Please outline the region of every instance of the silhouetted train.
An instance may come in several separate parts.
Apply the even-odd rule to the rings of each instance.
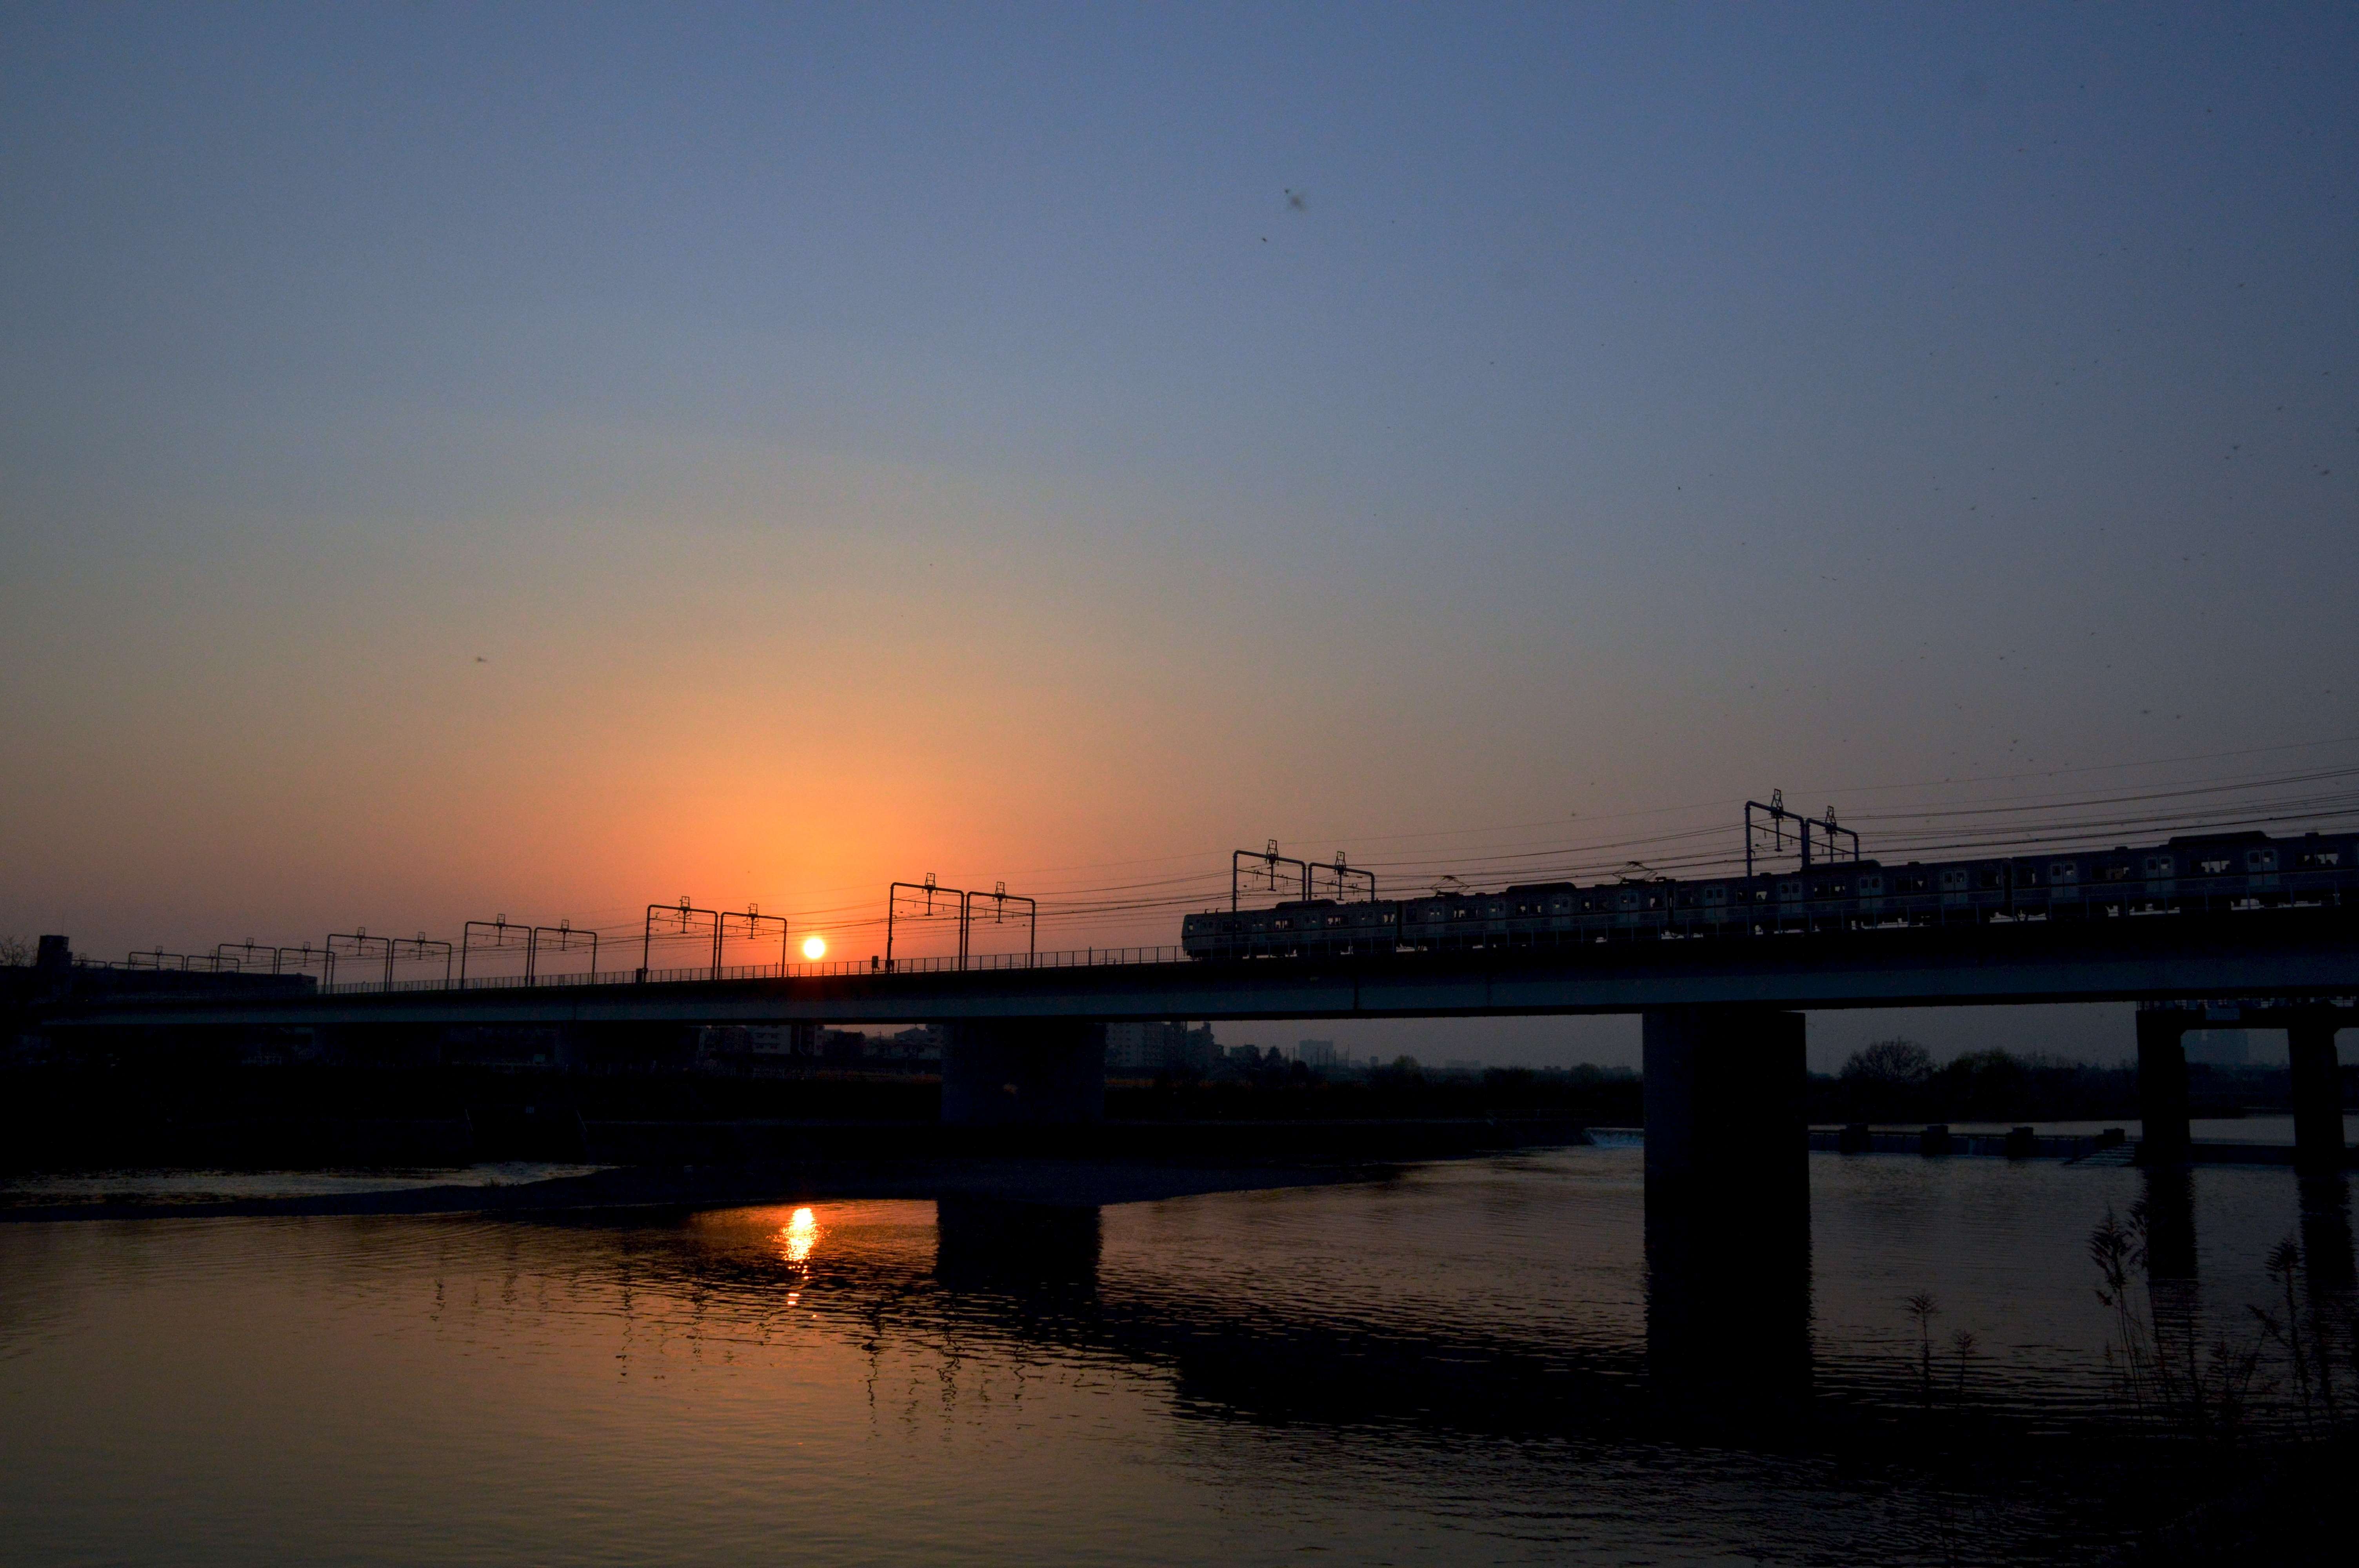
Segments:
[[[1196,958],[1322,956],[1555,946],[1636,938],[1738,936],[2023,920],[2080,920],[2166,913],[2220,912],[2292,903],[2337,904],[2359,901],[2359,837],[2312,833],[2290,838],[2249,832],[2176,837],[2159,847],[1886,865],[1873,860],[1846,860],[1784,872],[1693,879],[1626,880],[1584,886],[1564,881],[1511,886],[1498,892],[1443,892],[1401,900],[1282,902],[1270,908],[1191,914],[1183,921],[1183,949]]]

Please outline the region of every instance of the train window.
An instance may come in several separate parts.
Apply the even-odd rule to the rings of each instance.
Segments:
[[[1782,881],[1777,884],[1777,892],[1780,900],[1797,900],[1802,896],[1802,884],[1798,881]]]
[[[1379,919],[1381,924],[1389,925],[1395,923],[1395,912],[1386,910],[1381,913]]]
[[[1450,911],[1450,917],[1453,919],[1466,919],[1472,911],[1462,905],[1452,907]]]
[[[1646,907],[1651,909],[1662,907],[1662,897],[1658,894],[1648,894],[1645,900]]]
[[[1922,874],[1901,874],[1895,877],[1894,891],[1897,892],[1922,892],[1928,891],[1930,885],[1928,877]]]
[[[1330,926],[1341,926],[1346,923],[1346,916],[1340,914],[1332,914],[1326,917],[1326,924]]]
[[[1727,891],[1724,887],[1713,886],[1703,889],[1702,895],[1703,903],[1709,904],[1724,903],[1727,900]]]
[[[2127,880],[2130,876],[2133,868],[2126,863],[2114,863],[2104,866],[2101,870],[2103,880],[2109,881],[2118,881]]]
[[[2173,862],[2169,857],[2148,857],[2145,862],[2145,871],[2148,877],[2170,877],[2173,873]]]
[[[1272,922],[1272,929],[1283,931],[1292,929],[1292,922],[1290,918],[1281,918]]]
[[[1839,880],[1821,880],[1811,884],[1810,896],[1817,898],[1840,897],[1845,895],[1848,891],[1847,884]]]
[[[1943,871],[1940,875],[1940,885],[1944,891],[1962,891],[1966,887],[1967,876],[1963,870]]]
[[[2298,858],[2298,866],[2303,869],[2327,868],[2339,866],[2341,858],[2339,851],[2330,850],[2302,851]]]
[[[2201,874],[2211,876],[2224,875],[2232,869],[2233,861],[2229,857],[2217,857],[2202,860],[2197,862],[2197,869]]]
[[[2259,871],[2274,871],[2276,867],[2276,858],[2274,850],[2249,850],[2246,855],[2246,862],[2248,870]]]
[[[1690,892],[1682,892],[1677,897],[1677,906],[1682,908],[1693,907],[1695,901],[1695,894]]]
[[[1976,874],[1976,886],[1983,890],[1995,890],[2003,888],[2006,883],[2004,868],[1984,868]]]
[[[1879,894],[1883,890],[1883,882],[1881,877],[1863,876],[1858,882],[1858,892],[1864,895]]]
[[[2051,862],[2048,871],[2052,883],[2064,884],[2076,882],[2078,868],[2076,861]]]

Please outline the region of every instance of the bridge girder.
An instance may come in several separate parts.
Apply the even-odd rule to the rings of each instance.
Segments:
[[[289,996],[86,999],[41,1009],[47,1029],[402,1023],[919,1023],[982,1019],[1059,1019],[1093,1022],[1636,1013],[1664,1007],[1734,1004],[1806,1010],[2252,998],[2314,1000],[2359,998],[2359,921],[2323,911],[2201,920],[2163,916],[2076,924],[1636,943],[1358,959],[1249,960],[761,979]]]

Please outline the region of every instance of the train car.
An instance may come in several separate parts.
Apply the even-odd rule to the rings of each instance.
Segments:
[[[2277,889],[2288,903],[2342,903],[2359,871],[2359,839],[2310,833],[2299,839],[2279,841]]]
[[[1859,924],[1864,913],[1862,903],[1867,882],[1880,883],[1880,861],[1851,860],[1815,868],[1800,879],[1799,925],[1804,931],[1844,931]]]
[[[1401,928],[1404,945],[1419,950],[1437,951],[1471,945],[1467,938],[1475,912],[1473,901],[1457,892],[1440,892],[1406,902],[1402,907]]]
[[[1512,885],[1502,895],[1506,904],[1506,943],[1512,946],[1549,946],[1578,939],[1576,906],[1579,891],[1570,881],[1548,883]]]
[[[2057,920],[2075,920],[2086,917],[2086,885],[2083,875],[2082,857],[2051,855],[2018,860],[2017,865],[2030,867],[2036,874],[2027,884],[2018,884],[2017,913],[2021,917]]]
[[[2345,903],[2359,892],[2359,835],[2310,833],[2286,839],[2249,831],[2176,836],[2164,845],[1890,865],[1857,859],[1751,877],[1628,879],[1584,886],[1568,881],[1520,884],[1493,893],[1452,890],[1400,901],[1299,900],[1265,909],[1193,914],[1183,920],[1182,946],[1191,958],[1277,957],[1520,948],[1627,940],[1843,933],[1895,927],[2178,914],[2218,915],[2284,906]]]

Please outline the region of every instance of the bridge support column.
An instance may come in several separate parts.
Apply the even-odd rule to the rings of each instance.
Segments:
[[[1806,1071],[1804,1015],[1760,1008],[1717,1006],[1657,1010],[1644,1014],[1645,1191],[1650,1376],[1658,1391],[1676,1406],[1728,1416],[1777,1408],[1807,1394],[1809,1382],[1810,1243],[1808,1140],[1802,1104]]]
[[[2142,1164],[2179,1163],[2190,1157],[2189,1083],[2183,1040],[2189,1014],[2176,1010],[2141,1009],[2136,1015],[2137,1088],[2142,1130],[2136,1156]]]
[[[2288,1031],[2297,1168],[2303,1175],[2326,1175],[2340,1173],[2345,1159],[2340,1070],[2335,1043],[2336,1022],[2332,1014],[2321,1012],[2295,1022]]]
[[[1104,1025],[1059,1020],[961,1021],[948,1026],[944,1042],[940,1113],[942,1123],[956,1126],[1054,1126],[1098,1122],[1104,1114]]]

